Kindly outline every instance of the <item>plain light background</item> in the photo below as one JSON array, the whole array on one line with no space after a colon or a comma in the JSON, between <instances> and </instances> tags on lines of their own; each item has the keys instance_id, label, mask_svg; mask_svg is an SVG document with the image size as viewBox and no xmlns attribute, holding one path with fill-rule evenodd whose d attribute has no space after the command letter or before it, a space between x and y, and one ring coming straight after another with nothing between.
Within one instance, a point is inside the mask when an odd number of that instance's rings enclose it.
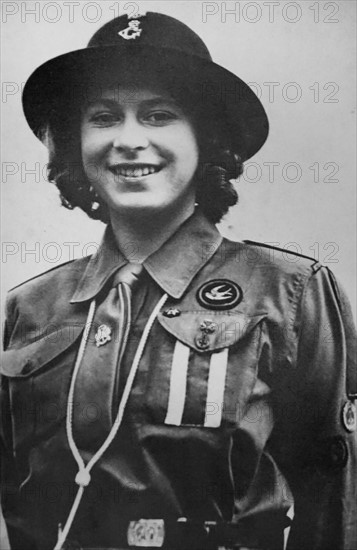
<instances>
[{"instance_id":1,"label":"plain light background","mask_svg":"<svg viewBox=\"0 0 357 550\"><path fill-rule=\"evenodd\" d=\"M210 50L214 60L246 80L260 96L270 118L271 130L267 144L247 165L245 174L236 185L241 199L220 226L223 233L229 237L274 243L318 258L332 269L345 287L355 310L356 251L355 130L355 39L356 3L352 0L333 2L316 1L234 2L118 2L112 0L97 2L20 2L2 2L2 176L1 199L2 228L1 297L13 286L60 263L96 251L104 227L101 223L91 221L80 210L68 211L61 207L56 189L45 180L46 150L26 126L21 107L21 87L33 70L49 58L84 46L99 27L116 15L136 10L159 11L176 17L189 25L203 38ZM8 546L2 538L2 549Z\"/></svg>"},{"instance_id":2,"label":"plain light background","mask_svg":"<svg viewBox=\"0 0 357 550\"><path fill-rule=\"evenodd\" d=\"M221 225L222 232L229 237L268 242L316 257L335 271L355 305L356 200L355 183L355 33L356 5L354 1L242 2L116 2L111 0L98 2L2 2L3 35L2 62L3 93L2 104L2 296L11 287L62 262L94 252L98 245L104 226L90 220L80 210L68 211L60 206L56 188L45 180L47 156L46 148L33 136L24 119L21 106L21 87L35 67L52 57L84 46L95 31L115 15L136 10L160 11L178 18L193 28L208 45L214 60L241 77L259 94L270 118L271 130L266 146L247 164L246 171L237 184L240 200Z\"/></svg>"}]
</instances>

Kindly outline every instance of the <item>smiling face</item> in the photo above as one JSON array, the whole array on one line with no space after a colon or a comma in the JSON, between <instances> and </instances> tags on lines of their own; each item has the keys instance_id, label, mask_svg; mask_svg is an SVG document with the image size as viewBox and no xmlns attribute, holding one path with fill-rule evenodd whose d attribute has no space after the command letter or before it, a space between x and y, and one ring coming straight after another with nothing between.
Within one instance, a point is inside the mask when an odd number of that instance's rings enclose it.
<instances>
[{"instance_id":1,"label":"smiling face","mask_svg":"<svg viewBox=\"0 0 357 550\"><path fill-rule=\"evenodd\" d=\"M193 207L195 200L195 192L193 177L198 165L199 152L195 132L190 118L165 90L159 87L140 88L128 85L117 87L109 86L101 91L99 99L87 104L82 113L81 122L81 154L85 173L90 183L108 207L111 214L136 214L159 211L176 212L181 211L183 215Z\"/></svg>"}]
</instances>

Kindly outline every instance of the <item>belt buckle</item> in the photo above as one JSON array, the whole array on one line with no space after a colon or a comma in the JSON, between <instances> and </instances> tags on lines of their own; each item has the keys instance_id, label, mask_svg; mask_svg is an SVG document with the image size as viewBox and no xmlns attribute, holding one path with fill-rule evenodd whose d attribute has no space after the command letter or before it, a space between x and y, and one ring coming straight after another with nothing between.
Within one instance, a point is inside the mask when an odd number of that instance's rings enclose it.
<instances>
[{"instance_id":1,"label":"belt buckle","mask_svg":"<svg viewBox=\"0 0 357 550\"><path fill-rule=\"evenodd\" d=\"M161 548L164 543L165 534L164 519L141 519L136 521L130 521L127 532L127 541L129 547L136 547Z\"/></svg>"}]
</instances>

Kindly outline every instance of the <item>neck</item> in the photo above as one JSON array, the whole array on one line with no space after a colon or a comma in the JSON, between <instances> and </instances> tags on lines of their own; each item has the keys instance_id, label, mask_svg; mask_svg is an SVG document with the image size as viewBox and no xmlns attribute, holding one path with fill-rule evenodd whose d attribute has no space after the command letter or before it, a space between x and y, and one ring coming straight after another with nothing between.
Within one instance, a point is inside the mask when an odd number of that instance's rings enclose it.
<instances>
[{"instance_id":1,"label":"neck","mask_svg":"<svg viewBox=\"0 0 357 550\"><path fill-rule=\"evenodd\" d=\"M138 215L132 214L127 216L114 211L110 216L112 229L119 249L128 260L141 263L154 252L159 249L164 242L176 231L181 224L193 214L194 210L194 203L192 207L182 212L159 212Z\"/></svg>"}]
</instances>

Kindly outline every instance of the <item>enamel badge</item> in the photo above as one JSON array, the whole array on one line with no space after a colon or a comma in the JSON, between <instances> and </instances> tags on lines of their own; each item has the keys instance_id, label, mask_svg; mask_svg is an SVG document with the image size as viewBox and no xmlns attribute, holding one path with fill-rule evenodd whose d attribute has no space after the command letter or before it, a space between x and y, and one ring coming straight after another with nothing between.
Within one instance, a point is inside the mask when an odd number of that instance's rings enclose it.
<instances>
[{"instance_id":1,"label":"enamel badge","mask_svg":"<svg viewBox=\"0 0 357 550\"><path fill-rule=\"evenodd\" d=\"M179 316L181 313L181 312L178 308L172 307L171 307L167 309L163 312L163 315L170 318Z\"/></svg>"},{"instance_id":2,"label":"enamel badge","mask_svg":"<svg viewBox=\"0 0 357 550\"><path fill-rule=\"evenodd\" d=\"M199 288L196 297L200 305L207 309L220 310L225 310L232 309L242 301L243 294L241 288L235 283L229 280L223 279L216 279L205 283Z\"/></svg>"},{"instance_id":3,"label":"enamel badge","mask_svg":"<svg viewBox=\"0 0 357 550\"><path fill-rule=\"evenodd\" d=\"M110 327L104 324L103 324L99 326L95 335L95 338L96 346L99 347L104 345L111 340L111 331Z\"/></svg>"}]
</instances>

